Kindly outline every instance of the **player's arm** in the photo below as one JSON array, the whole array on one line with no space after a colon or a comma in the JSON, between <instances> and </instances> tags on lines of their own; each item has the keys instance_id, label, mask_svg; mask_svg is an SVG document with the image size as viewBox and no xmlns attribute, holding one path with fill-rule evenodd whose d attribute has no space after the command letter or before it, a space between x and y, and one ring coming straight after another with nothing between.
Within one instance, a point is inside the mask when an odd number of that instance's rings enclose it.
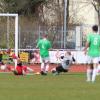
<instances>
[{"instance_id":1,"label":"player's arm","mask_svg":"<svg viewBox=\"0 0 100 100\"><path fill-rule=\"evenodd\" d=\"M41 44L40 45L40 40L39 40L35 48L35 51L38 52L39 52L39 48Z\"/></svg>"},{"instance_id":2,"label":"player's arm","mask_svg":"<svg viewBox=\"0 0 100 100\"><path fill-rule=\"evenodd\" d=\"M87 41L85 45L85 48L83 50L86 55L87 51L87 50L89 46L89 42Z\"/></svg>"},{"instance_id":3,"label":"player's arm","mask_svg":"<svg viewBox=\"0 0 100 100\"><path fill-rule=\"evenodd\" d=\"M86 42L84 50L85 52L89 46L89 42Z\"/></svg>"},{"instance_id":4,"label":"player's arm","mask_svg":"<svg viewBox=\"0 0 100 100\"><path fill-rule=\"evenodd\" d=\"M89 34L87 37L86 45L85 43L85 48L83 50L86 55L87 51L87 50L90 45L90 39L91 41L90 36Z\"/></svg>"},{"instance_id":5,"label":"player's arm","mask_svg":"<svg viewBox=\"0 0 100 100\"><path fill-rule=\"evenodd\" d=\"M40 38L37 42L36 49L37 49L41 46L41 42Z\"/></svg>"},{"instance_id":6,"label":"player's arm","mask_svg":"<svg viewBox=\"0 0 100 100\"><path fill-rule=\"evenodd\" d=\"M39 48L39 44L37 44L35 48L38 49Z\"/></svg>"},{"instance_id":7,"label":"player's arm","mask_svg":"<svg viewBox=\"0 0 100 100\"><path fill-rule=\"evenodd\" d=\"M23 69L22 71L23 75L26 75L26 73Z\"/></svg>"},{"instance_id":8,"label":"player's arm","mask_svg":"<svg viewBox=\"0 0 100 100\"><path fill-rule=\"evenodd\" d=\"M27 67L22 65L22 74L25 75L28 73L25 71L27 71Z\"/></svg>"},{"instance_id":9,"label":"player's arm","mask_svg":"<svg viewBox=\"0 0 100 100\"><path fill-rule=\"evenodd\" d=\"M72 61L75 62L77 61L75 59L72 55Z\"/></svg>"}]
</instances>

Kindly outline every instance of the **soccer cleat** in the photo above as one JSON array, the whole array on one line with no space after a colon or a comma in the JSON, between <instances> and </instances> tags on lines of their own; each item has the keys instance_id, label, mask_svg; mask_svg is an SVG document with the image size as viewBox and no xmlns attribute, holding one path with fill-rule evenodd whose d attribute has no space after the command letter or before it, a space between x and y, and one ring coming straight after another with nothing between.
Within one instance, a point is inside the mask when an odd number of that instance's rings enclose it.
<instances>
[{"instance_id":1,"label":"soccer cleat","mask_svg":"<svg viewBox=\"0 0 100 100\"><path fill-rule=\"evenodd\" d=\"M92 80L86 80L86 82L90 82Z\"/></svg>"},{"instance_id":2,"label":"soccer cleat","mask_svg":"<svg viewBox=\"0 0 100 100\"><path fill-rule=\"evenodd\" d=\"M41 72L40 71L41 75L46 75L48 74L42 71Z\"/></svg>"},{"instance_id":3,"label":"soccer cleat","mask_svg":"<svg viewBox=\"0 0 100 100\"><path fill-rule=\"evenodd\" d=\"M57 72L54 70L52 70L53 75L55 73Z\"/></svg>"}]
</instances>

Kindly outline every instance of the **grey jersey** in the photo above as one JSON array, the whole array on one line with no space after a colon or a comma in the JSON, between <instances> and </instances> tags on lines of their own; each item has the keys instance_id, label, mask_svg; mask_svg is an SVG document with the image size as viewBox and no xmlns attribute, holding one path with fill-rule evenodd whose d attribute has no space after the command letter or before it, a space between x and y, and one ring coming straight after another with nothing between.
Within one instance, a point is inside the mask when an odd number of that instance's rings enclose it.
<instances>
[{"instance_id":1,"label":"grey jersey","mask_svg":"<svg viewBox=\"0 0 100 100\"><path fill-rule=\"evenodd\" d=\"M66 56L61 59L61 64L64 69L69 69L70 65L71 65L73 60L72 57L73 56Z\"/></svg>"}]
</instances>

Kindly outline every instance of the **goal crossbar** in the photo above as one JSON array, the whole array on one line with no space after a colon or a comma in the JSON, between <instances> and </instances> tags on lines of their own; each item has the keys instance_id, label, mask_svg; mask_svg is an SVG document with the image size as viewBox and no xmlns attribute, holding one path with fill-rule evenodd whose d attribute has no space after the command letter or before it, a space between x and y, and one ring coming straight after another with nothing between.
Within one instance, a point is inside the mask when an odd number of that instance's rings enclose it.
<instances>
[{"instance_id":1,"label":"goal crossbar","mask_svg":"<svg viewBox=\"0 0 100 100\"><path fill-rule=\"evenodd\" d=\"M14 14L4 13L0 13L0 16L10 16L14 17L18 16L18 14Z\"/></svg>"}]
</instances>

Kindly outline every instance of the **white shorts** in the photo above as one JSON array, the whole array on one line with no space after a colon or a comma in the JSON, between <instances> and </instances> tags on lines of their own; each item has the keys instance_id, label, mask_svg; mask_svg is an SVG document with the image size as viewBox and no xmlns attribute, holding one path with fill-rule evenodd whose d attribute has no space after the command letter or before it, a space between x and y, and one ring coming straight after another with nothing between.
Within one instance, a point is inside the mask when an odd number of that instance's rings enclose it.
<instances>
[{"instance_id":1,"label":"white shorts","mask_svg":"<svg viewBox=\"0 0 100 100\"><path fill-rule=\"evenodd\" d=\"M42 60L41 61L44 63L48 63L50 61L49 57L45 57L40 59Z\"/></svg>"},{"instance_id":2,"label":"white shorts","mask_svg":"<svg viewBox=\"0 0 100 100\"><path fill-rule=\"evenodd\" d=\"M93 57L87 56L87 64L96 63L100 62L99 61L99 57Z\"/></svg>"}]
</instances>

